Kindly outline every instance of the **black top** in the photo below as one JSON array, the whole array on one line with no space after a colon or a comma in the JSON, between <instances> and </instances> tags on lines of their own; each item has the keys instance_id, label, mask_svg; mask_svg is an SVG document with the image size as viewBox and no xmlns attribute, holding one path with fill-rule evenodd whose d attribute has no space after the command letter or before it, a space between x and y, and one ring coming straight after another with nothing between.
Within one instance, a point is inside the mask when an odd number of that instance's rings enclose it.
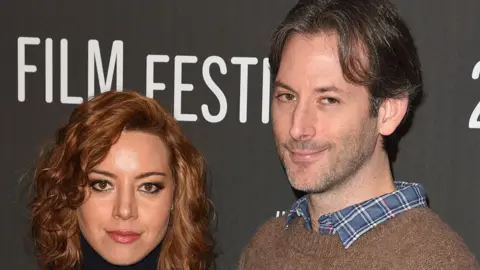
<instances>
[{"instance_id":1,"label":"black top","mask_svg":"<svg viewBox=\"0 0 480 270\"><path fill-rule=\"evenodd\" d=\"M105 260L92 248L81 234L81 248L83 256L83 260L84 270L135 270L139 269L144 270L153 270L157 269L156 267L160 252L160 245L158 246L149 254L143 259L137 263L133 265L125 266L117 266L113 265Z\"/></svg>"}]
</instances>

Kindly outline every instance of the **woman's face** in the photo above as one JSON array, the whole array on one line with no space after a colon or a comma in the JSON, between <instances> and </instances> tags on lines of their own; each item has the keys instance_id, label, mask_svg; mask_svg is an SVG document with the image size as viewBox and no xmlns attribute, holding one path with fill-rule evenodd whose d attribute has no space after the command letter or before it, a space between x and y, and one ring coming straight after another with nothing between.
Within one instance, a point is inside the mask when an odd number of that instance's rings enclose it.
<instances>
[{"instance_id":1,"label":"woman's face","mask_svg":"<svg viewBox=\"0 0 480 270\"><path fill-rule=\"evenodd\" d=\"M173 203L174 183L169 158L169 152L161 139L154 135L143 132L133 131L127 131L122 133L117 143L112 146L104 161L97 165L88 175L89 182L86 200L77 212L80 229L88 243L107 261L116 265L128 265L133 264L141 260L159 244L165 236L169 222L170 212Z\"/></svg>"}]
</instances>

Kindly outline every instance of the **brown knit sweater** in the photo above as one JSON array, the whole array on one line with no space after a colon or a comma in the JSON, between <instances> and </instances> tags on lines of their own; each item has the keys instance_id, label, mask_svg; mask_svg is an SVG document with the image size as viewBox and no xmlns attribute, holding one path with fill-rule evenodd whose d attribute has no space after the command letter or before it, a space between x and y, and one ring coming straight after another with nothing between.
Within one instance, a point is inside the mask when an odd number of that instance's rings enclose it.
<instances>
[{"instance_id":1,"label":"brown knit sweater","mask_svg":"<svg viewBox=\"0 0 480 270\"><path fill-rule=\"evenodd\" d=\"M338 235L323 235L317 232L306 230L301 218L296 218L289 227L285 229L285 218L273 218L260 228L243 252L239 264L239 270L273 269L277 270L298 269L386 269L390 270L421 269L459 269L463 270L480 269L475 257L468 249L461 238L431 210L427 208L415 208L407 211L377 226L361 236L346 250L341 243Z\"/></svg>"}]
</instances>

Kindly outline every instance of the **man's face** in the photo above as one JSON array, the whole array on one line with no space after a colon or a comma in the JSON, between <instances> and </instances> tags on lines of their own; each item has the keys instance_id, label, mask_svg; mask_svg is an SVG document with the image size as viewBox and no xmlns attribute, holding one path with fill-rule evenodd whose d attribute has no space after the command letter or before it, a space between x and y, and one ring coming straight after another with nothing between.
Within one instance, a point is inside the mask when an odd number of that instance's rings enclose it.
<instances>
[{"instance_id":1,"label":"man's face","mask_svg":"<svg viewBox=\"0 0 480 270\"><path fill-rule=\"evenodd\" d=\"M338 46L336 34L321 33L316 35L293 34L286 43L282 53L282 58L276 80L272 105L273 128L278 152L286 170L290 183L295 189L311 193L323 192L351 178L372 156L377 146L381 142L377 126L377 119L370 114L369 92L365 86L348 83L343 75L337 52Z\"/></svg>"}]
</instances>

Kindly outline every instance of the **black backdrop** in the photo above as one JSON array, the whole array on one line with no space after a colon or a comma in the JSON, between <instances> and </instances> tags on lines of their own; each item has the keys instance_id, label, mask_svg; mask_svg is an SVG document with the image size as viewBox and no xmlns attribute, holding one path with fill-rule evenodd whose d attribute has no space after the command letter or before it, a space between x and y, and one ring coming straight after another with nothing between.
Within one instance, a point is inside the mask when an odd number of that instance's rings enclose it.
<instances>
[{"instance_id":1,"label":"black backdrop","mask_svg":"<svg viewBox=\"0 0 480 270\"><path fill-rule=\"evenodd\" d=\"M218 215L218 242L222 253L217 262L219 269L234 269L241 250L258 226L268 218L282 214L293 202L294 196L280 166L274 146L269 115L269 79L267 58L270 33L295 2L286 0L200 1L52 1L11 0L0 3L0 60L1 96L0 169L2 173L0 191L1 234L0 259L5 269L35 269L29 248L25 243L26 213L21 196L22 178L30 172L37 153L58 127L66 122L73 108L92 93L111 88L132 89L156 99L170 110L181 123L186 133L205 155L210 167L213 197ZM431 206L456 230L463 236L471 249L480 256L480 217L477 213L480 185L478 178L480 124L476 107L480 100L480 82L476 80L480 71L474 68L480 58L480 16L480 3L476 0L448 1L396 0L397 6L411 28L417 43L423 67L426 98L418 112L410 132L402 139L394 170L397 180L423 182L429 194Z\"/></svg>"}]
</instances>

